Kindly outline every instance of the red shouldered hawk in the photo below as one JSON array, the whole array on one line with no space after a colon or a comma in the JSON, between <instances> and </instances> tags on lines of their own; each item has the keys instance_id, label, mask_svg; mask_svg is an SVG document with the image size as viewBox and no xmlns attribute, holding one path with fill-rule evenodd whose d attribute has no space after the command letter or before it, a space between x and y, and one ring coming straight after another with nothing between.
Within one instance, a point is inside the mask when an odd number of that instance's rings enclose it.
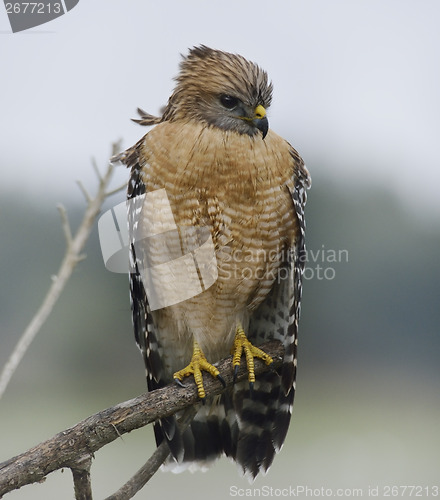
<instances>
[{"instance_id":1,"label":"red shouldered hawk","mask_svg":"<svg viewBox=\"0 0 440 500\"><path fill-rule=\"evenodd\" d=\"M204 467L223 454L235 460L244 473L251 478L268 469L284 441L290 421L295 388L297 336L305 252L304 208L310 177L302 159L289 143L269 129L266 113L272 98L272 86L265 71L241 56L200 46L191 49L181 63L176 86L161 117L155 117L139 109L141 125L157 125L137 143L117 157L132 170L128 188L131 267L130 286L135 337L144 357L149 391L162 387L174 380L181 384L186 376L194 376L203 403L191 424L182 435L178 430L174 416L154 424L157 444L166 439L171 452L168 467L178 469ZM233 352L233 366L238 365L244 352L249 372L249 383L238 383L218 397L205 398L201 370L222 378L213 364ZM285 346L284 361L279 373L273 371L254 378L252 357L261 357L268 365L272 360L256 346L270 339L279 339Z\"/></svg>"}]
</instances>

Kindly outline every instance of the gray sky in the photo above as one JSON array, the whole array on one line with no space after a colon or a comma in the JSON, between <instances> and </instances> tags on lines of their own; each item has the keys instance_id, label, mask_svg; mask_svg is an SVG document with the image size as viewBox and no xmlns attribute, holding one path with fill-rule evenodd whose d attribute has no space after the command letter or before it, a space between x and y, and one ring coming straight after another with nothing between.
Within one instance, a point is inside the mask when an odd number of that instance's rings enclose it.
<instances>
[{"instance_id":1,"label":"gray sky","mask_svg":"<svg viewBox=\"0 0 440 500\"><path fill-rule=\"evenodd\" d=\"M172 89L181 53L200 43L244 55L267 70L275 86L274 102L269 112L270 126L291 142L305 158L315 183L345 184L356 196L358 187L387 186L420 218L440 215L440 98L439 65L440 33L438 26L440 3L435 0L310 0L306 1L216 0L207 1L81 0L73 10L58 19L29 31L12 35L4 8L0 5L0 60L1 76L0 113L1 187L11 192L26 190L43 204L82 198L74 182L79 178L92 188L94 181L89 159L93 154L101 165L105 164L111 141L121 137L129 147L148 130L130 122L138 105L153 114L165 103ZM115 184L127 176L121 166Z\"/></svg>"}]
</instances>

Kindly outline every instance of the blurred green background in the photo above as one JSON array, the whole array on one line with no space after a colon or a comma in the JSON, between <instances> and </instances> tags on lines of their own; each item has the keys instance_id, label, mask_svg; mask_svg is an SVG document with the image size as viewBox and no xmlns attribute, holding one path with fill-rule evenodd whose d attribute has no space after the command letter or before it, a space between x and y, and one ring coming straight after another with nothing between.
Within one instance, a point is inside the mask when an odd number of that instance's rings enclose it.
<instances>
[{"instance_id":1,"label":"blurred green background","mask_svg":"<svg viewBox=\"0 0 440 500\"><path fill-rule=\"evenodd\" d=\"M438 3L427 1L359 1L263 2L151 2L133 0L127 9L120 0L81 2L70 13L35 31L13 36L0 15L0 65L4 70L0 98L1 151L0 220L0 366L4 365L20 335L43 300L64 254L64 238L55 204L65 203L73 228L77 226L85 205L74 179L81 179L92 193L96 185L89 159L93 154L104 168L112 140L122 136L126 147L136 142L146 130L128 122L138 104L153 113L165 102L177 71L178 53L195 44L202 43L245 55L267 69L275 84L274 103L269 116L271 127L290 141L304 157L313 179L306 212L309 257L304 289L299 348L297 392L292 422L285 445L268 473L251 486L225 458L205 473L175 475L159 472L136 498L173 497L190 490L193 500L230 498L238 488L360 488L366 498L369 488L397 485L439 485L440 415L440 307L439 141L440 133ZM52 315L31 346L0 403L0 461L17 454L98 411L145 392L144 367L132 334L127 276L109 273L102 262L96 224L86 249L87 259L79 264ZM155 450L151 427L123 436L97 453L91 470L95 499L103 498L119 488ZM27 486L6 496L12 500L73 498L72 476L68 470L51 474L43 484ZM107 200L104 210L124 199L122 193ZM127 178L123 167L116 172L115 187ZM332 254L341 251L342 259L333 263Z\"/></svg>"}]
</instances>

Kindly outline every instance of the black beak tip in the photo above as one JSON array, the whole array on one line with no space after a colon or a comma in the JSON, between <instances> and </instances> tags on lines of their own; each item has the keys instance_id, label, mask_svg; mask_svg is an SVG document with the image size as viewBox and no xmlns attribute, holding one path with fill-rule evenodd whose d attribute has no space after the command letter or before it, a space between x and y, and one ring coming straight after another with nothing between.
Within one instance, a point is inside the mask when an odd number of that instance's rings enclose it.
<instances>
[{"instance_id":1,"label":"black beak tip","mask_svg":"<svg viewBox=\"0 0 440 500\"><path fill-rule=\"evenodd\" d=\"M255 125L262 133L262 138L264 139L266 136L268 132L269 128L269 123L267 117L262 117L264 118L254 120Z\"/></svg>"}]
</instances>

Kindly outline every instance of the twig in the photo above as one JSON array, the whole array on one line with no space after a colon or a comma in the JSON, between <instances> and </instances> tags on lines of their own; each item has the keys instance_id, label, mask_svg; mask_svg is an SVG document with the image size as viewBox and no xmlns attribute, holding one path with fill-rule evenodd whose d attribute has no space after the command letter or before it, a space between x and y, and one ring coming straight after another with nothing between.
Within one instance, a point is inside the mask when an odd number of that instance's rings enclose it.
<instances>
[{"instance_id":1,"label":"twig","mask_svg":"<svg viewBox=\"0 0 440 500\"><path fill-rule=\"evenodd\" d=\"M71 467L74 482L75 500L92 500L92 494L91 483L90 470L92 459L90 455L83 460L75 467Z\"/></svg>"},{"instance_id":2,"label":"twig","mask_svg":"<svg viewBox=\"0 0 440 500\"><path fill-rule=\"evenodd\" d=\"M105 499L106 500L129 500L140 490L157 471L167 458L170 453L166 440L162 442L145 464L135 473L136 474L116 492Z\"/></svg>"},{"instance_id":3,"label":"twig","mask_svg":"<svg viewBox=\"0 0 440 500\"><path fill-rule=\"evenodd\" d=\"M116 193L120 192L121 190L126 188L127 184L126 181L124 184L110 191L106 192L106 197L109 197Z\"/></svg>"},{"instance_id":4,"label":"twig","mask_svg":"<svg viewBox=\"0 0 440 500\"><path fill-rule=\"evenodd\" d=\"M104 500L129 500L138 492L142 489L168 457L170 453L168 446L165 440L164 440L144 465L116 492ZM183 432L193 419L197 412L197 405L187 408L182 416L179 420L179 428L180 432Z\"/></svg>"},{"instance_id":5,"label":"twig","mask_svg":"<svg viewBox=\"0 0 440 500\"><path fill-rule=\"evenodd\" d=\"M95 159L93 156L91 160L92 166L97 176L97 177L101 184L103 180L103 177L102 177Z\"/></svg>"},{"instance_id":6,"label":"twig","mask_svg":"<svg viewBox=\"0 0 440 500\"><path fill-rule=\"evenodd\" d=\"M48 474L58 469L67 467L74 469L91 457L99 449L126 433L149 424L158 419L170 416L199 402L195 383L189 378L185 389L173 384L109 408L87 418L76 425L56 435L52 438L21 454L0 464L0 497L6 493L25 485L40 481ZM281 367L284 350L281 342L271 341L260 347L274 359L274 368ZM233 374L231 356L216 364L228 388L233 385ZM217 379L207 376L203 378L207 396L212 396L220 393L225 389ZM255 360L255 371L257 375L269 369L261 360ZM244 380L247 376L247 369L242 365L236 380Z\"/></svg>"},{"instance_id":7,"label":"twig","mask_svg":"<svg viewBox=\"0 0 440 500\"><path fill-rule=\"evenodd\" d=\"M66 209L63 205L59 204L57 207L59 211L61 219L62 225L63 230L66 242L66 248L67 250L71 247L73 238L72 237L72 233L69 222Z\"/></svg>"},{"instance_id":8,"label":"twig","mask_svg":"<svg viewBox=\"0 0 440 500\"><path fill-rule=\"evenodd\" d=\"M92 199L92 198L83 184L79 179L77 182L77 184L84 196L88 204L91 203Z\"/></svg>"},{"instance_id":9,"label":"twig","mask_svg":"<svg viewBox=\"0 0 440 500\"><path fill-rule=\"evenodd\" d=\"M99 174L100 181L97 192L93 199L88 200L88 205L81 223L74 237L73 237L64 207L59 207L62 220L62 225L66 240L66 252L57 274L52 280L52 284L42 304L23 333L3 369L0 376L0 398L2 397L11 378L31 343L51 313L55 304L60 296L77 263L84 258L82 251L90 234L94 222L107 195L106 192L115 167L110 163L103 177ZM112 146L112 155L119 151L119 144L115 142ZM96 162L93 167L97 169Z\"/></svg>"}]
</instances>

